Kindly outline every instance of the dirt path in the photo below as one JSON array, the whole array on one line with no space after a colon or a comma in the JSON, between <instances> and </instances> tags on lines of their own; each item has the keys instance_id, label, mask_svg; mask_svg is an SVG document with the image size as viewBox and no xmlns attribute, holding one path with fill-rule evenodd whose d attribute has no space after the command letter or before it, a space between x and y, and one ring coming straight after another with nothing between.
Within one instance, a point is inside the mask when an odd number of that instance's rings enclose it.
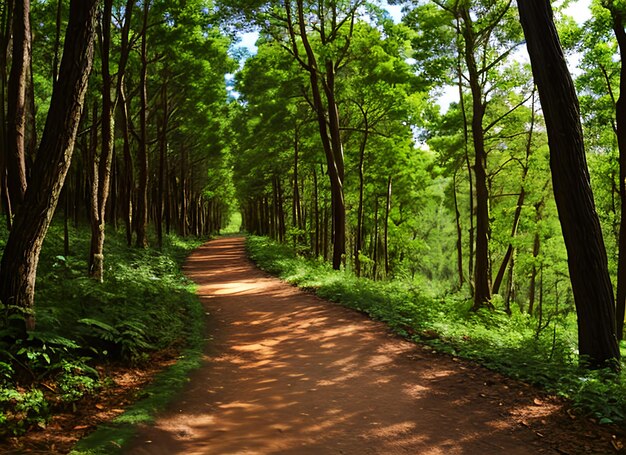
<instances>
[{"instance_id":1,"label":"dirt path","mask_svg":"<svg viewBox=\"0 0 626 455\"><path fill-rule=\"evenodd\" d=\"M389 334L385 325L301 291L259 271L245 257L243 238L223 238L208 243L190 256L185 273L199 284L199 293L211 317L209 332L213 336L204 366L194 374L181 398L153 427L142 429L128 454L386 454L474 454L615 453L606 435L590 431L586 422L568 417L557 403L543 397L529 387L511 381L471 363L434 354L428 348L417 346Z\"/></svg>"}]
</instances>

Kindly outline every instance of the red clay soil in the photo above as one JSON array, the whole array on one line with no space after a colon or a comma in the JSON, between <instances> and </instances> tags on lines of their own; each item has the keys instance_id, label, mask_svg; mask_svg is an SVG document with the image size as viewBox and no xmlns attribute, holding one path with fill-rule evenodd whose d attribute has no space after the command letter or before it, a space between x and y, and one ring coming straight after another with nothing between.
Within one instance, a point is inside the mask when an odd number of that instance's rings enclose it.
<instances>
[{"instance_id":1,"label":"red clay soil","mask_svg":"<svg viewBox=\"0 0 626 455\"><path fill-rule=\"evenodd\" d=\"M356 312L315 297L263 273L246 259L243 238L223 238L208 243L190 256L185 273L199 284L199 293L209 314L209 332L212 336L202 368L194 373L186 390L154 426L142 428L127 454L220 454L447 454L598 454L623 453L623 436L568 412L567 405L524 384L513 381L473 363L434 353L427 347L407 342L389 333L385 325Z\"/></svg>"}]
</instances>

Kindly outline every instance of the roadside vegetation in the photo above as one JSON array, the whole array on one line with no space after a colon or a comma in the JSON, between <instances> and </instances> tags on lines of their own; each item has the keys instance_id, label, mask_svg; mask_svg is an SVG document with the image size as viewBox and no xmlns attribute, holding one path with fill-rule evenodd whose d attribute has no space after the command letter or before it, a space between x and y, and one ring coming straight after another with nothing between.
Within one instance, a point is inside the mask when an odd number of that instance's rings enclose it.
<instances>
[{"instance_id":1,"label":"roadside vegetation","mask_svg":"<svg viewBox=\"0 0 626 455\"><path fill-rule=\"evenodd\" d=\"M71 229L71 255L64 255L62 224L53 224L44 244L37 279L37 328L23 339L12 332L20 326L20 315L2 308L3 325L0 335L0 436L18 435L34 427L44 428L53 413L79 405L81 400L98 392L110 384L106 375L107 365L141 366L146 364L155 352L167 349L174 355L189 344L202 325L200 306L189 281L182 274L180 265L191 249L199 245L198 239L182 239L173 235L165 237L163 249L133 249L126 246L124 235L108 232L106 250L109 259L103 284L86 275L90 236L89 228ZM0 235L0 249L8 235L3 230Z\"/></svg>"},{"instance_id":2,"label":"roadside vegetation","mask_svg":"<svg viewBox=\"0 0 626 455\"><path fill-rule=\"evenodd\" d=\"M549 316L550 320L538 320L513 307L510 315L504 312L501 303L494 299L495 311L486 309L475 312L470 311L472 304L470 299L454 294L435 295L414 282L407 280L374 281L366 278L358 278L347 270L335 270L326 262L296 255L292 246L278 243L266 237L250 236L247 245L249 255L260 268L304 289L310 290L322 297L367 314L375 319L383 321L396 333L410 340L427 344L437 351L475 360L489 368L534 385L571 400L573 408L596 419L600 424L626 423L626 377L623 366L620 375L604 369L591 371L580 368L576 346L577 332L575 314L571 311ZM621 342L622 359L626 353L626 344Z\"/></svg>"}]
</instances>

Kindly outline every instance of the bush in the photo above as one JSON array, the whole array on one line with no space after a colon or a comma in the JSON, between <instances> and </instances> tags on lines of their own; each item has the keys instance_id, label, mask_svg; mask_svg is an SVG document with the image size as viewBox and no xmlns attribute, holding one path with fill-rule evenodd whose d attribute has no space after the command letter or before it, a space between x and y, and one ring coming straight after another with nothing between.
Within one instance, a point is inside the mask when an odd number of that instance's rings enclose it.
<instances>
[{"instance_id":1,"label":"bush","mask_svg":"<svg viewBox=\"0 0 626 455\"><path fill-rule=\"evenodd\" d=\"M170 347L181 348L187 343L187 330L193 317L191 309L197 302L193 289L181 272L181 265L188 252L199 244L198 240L185 240L172 236L166 237L162 251L128 248L122 235L108 231L105 247L105 283L99 283L87 277L87 253L89 249L90 231L87 227L74 229L70 233L72 254L63 256L63 226L53 224L45 240L40 260L37 281L36 308L37 330L23 334L23 315L11 308L0 307L5 317L0 323L0 434L19 434L34 426L43 426L54 408L67 406L99 390L105 378L99 376L93 365L105 362L136 364L146 361L152 352ZM0 246L4 245L6 231L0 227Z\"/></svg>"}]
</instances>

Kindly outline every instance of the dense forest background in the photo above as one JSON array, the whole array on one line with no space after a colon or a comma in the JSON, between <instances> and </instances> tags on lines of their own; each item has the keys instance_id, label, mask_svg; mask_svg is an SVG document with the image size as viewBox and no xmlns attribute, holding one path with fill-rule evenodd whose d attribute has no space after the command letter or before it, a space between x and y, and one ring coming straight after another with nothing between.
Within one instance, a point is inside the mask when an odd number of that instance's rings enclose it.
<instances>
[{"instance_id":1,"label":"dense forest background","mask_svg":"<svg viewBox=\"0 0 626 455\"><path fill-rule=\"evenodd\" d=\"M73 255L86 258L82 274L101 284L114 275L118 264L108 259L106 233L132 249L166 249L171 235L203 237L218 233L238 215L245 231L281 241L299 254L372 281L399 282L440 303L438 311L508 318L548 345L573 358L580 352L588 366L618 370L626 297L626 100L620 96L626 92L624 4L592 0L589 19L579 24L554 4L554 24L548 16L549 2L531 2L554 29L556 60L565 64L560 45L576 68L568 121L574 134L559 128L546 105L550 94L559 95L540 74L542 45L533 49L533 32L549 36L539 17L507 0L388 2L403 7L400 22L378 1L102 0L5 0L0 7L0 190L6 234L0 274L6 378L20 377L41 354L15 350L15 340L41 329L57 330L80 319L85 327L125 343L148 336L144 325L121 336L123 323L77 313L73 322L50 319L50 309L39 312L35 279L42 243L50 225L63 240L51 254L65 268ZM559 135L576 138L581 119L584 138L571 152L580 180L557 174ZM255 53L237 44L243 32L256 32ZM553 72L553 82L567 88L571 74ZM77 240L79 226L89 226L89 242ZM455 94L449 106L440 102L442 93ZM595 263L576 251L591 250Z\"/></svg>"}]
</instances>

